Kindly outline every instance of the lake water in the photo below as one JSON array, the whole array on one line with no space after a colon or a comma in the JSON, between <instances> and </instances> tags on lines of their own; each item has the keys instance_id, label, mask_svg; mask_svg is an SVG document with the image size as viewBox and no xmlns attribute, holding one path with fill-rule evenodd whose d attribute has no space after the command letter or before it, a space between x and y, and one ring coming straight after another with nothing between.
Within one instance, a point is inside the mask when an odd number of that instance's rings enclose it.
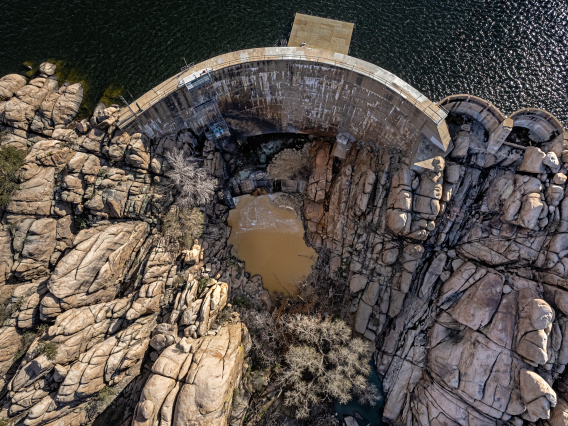
<instances>
[{"instance_id":1,"label":"lake water","mask_svg":"<svg viewBox=\"0 0 568 426\"><path fill-rule=\"evenodd\" d=\"M93 106L107 91L107 98L115 98L121 88L127 100L139 96L180 69L184 62L197 62L222 53L252 47L272 46L287 35L296 12L353 22L355 27L350 54L378 65L394 73L436 101L450 94L467 93L483 97L493 102L507 114L523 107L542 107L567 123L568 6L566 0L301 0L117 0L113 1L87 0L52 0L48 2L30 2L3 0L0 24L0 75L23 71L22 63L29 60L37 66L42 60L53 59L65 62L64 75L87 82L86 104Z\"/></svg>"},{"instance_id":2,"label":"lake water","mask_svg":"<svg viewBox=\"0 0 568 426\"><path fill-rule=\"evenodd\" d=\"M360 404L355 398L346 404L341 404L334 400L333 407L338 414L340 419L350 416L356 420L359 426L379 426L383 425L382 418L384 402L384 395L382 387L382 383L377 373L375 364L371 360L370 364L371 368L371 373L368 378L369 382L376 386L379 392L380 398L374 407Z\"/></svg>"},{"instance_id":3,"label":"lake water","mask_svg":"<svg viewBox=\"0 0 568 426\"><path fill-rule=\"evenodd\" d=\"M294 210L285 203L272 201L276 198L281 198L282 194L256 196L246 195L238 198L236 209L230 210L228 222L232 229L228 244L234 245L232 254L241 260L245 261L245 270L252 275L262 275L264 287L273 293L293 294L297 292L296 282L302 280L309 275L317 258L317 254L314 249L305 245L303 223Z\"/></svg>"}]
</instances>

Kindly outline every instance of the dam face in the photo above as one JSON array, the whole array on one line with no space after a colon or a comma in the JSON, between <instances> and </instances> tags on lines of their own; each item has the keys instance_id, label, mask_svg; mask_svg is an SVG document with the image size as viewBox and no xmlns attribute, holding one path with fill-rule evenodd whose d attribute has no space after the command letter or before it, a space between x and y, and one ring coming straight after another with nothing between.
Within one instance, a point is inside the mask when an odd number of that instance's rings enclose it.
<instances>
[{"instance_id":1,"label":"dam face","mask_svg":"<svg viewBox=\"0 0 568 426\"><path fill-rule=\"evenodd\" d=\"M350 138L399 149L414 156L421 141L425 139L444 151L450 141L445 121L446 112L419 92L392 74L372 64L341 54L322 50L288 47L253 49L230 53L213 58L171 78L142 96L120 119L120 127L130 132L141 131L151 137L159 137L191 127L197 134L204 130L206 123L195 111L195 107L211 96L216 97L221 112L229 127L244 137L266 133L283 132L326 134L347 133ZM209 67L212 84L189 93L185 86L178 87L178 82L188 75Z\"/></svg>"}]
</instances>

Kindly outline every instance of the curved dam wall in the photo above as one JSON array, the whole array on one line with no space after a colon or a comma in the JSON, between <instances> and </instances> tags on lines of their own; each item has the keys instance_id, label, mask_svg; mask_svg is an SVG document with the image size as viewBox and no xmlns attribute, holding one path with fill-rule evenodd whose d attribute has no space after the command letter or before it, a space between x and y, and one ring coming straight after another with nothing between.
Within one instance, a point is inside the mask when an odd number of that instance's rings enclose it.
<instances>
[{"instance_id":1,"label":"curved dam wall","mask_svg":"<svg viewBox=\"0 0 568 426\"><path fill-rule=\"evenodd\" d=\"M243 136L280 132L331 134L346 132L356 139L401 149L413 158L421 141L427 140L445 152L450 140L445 120L446 111L396 76L370 63L341 54L323 50L287 47L252 49L229 53L207 60L167 80L138 99L120 116L119 127L129 131L142 131L152 138L191 128L198 134L205 128L207 119L196 114L194 107L215 93L220 110L229 126ZM190 94L185 87L177 88L178 81L190 74L205 68L212 68L212 84L196 90Z\"/></svg>"}]
</instances>

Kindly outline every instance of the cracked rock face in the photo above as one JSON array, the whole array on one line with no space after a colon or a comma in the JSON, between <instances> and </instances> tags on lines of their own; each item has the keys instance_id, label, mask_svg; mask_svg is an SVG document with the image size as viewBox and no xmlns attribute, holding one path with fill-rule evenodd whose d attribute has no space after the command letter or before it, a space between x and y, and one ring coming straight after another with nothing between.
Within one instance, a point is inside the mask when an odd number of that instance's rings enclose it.
<instances>
[{"instance_id":1,"label":"cracked rock face","mask_svg":"<svg viewBox=\"0 0 568 426\"><path fill-rule=\"evenodd\" d=\"M0 122L4 131L1 144L28 150L19 185L2 215L0 230L0 292L6 316L0 326L0 392L5 414L20 424L30 425L139 424L153 424L154 420L167 424L226 424L230 416L232 391L240 382L248 332L237 316L219 318L227 303L229 289L238 286L251 293L251 300L259 300L261 282L249 280L226 261L231 256L226 242L231 230L226 225L227 208L219 203L204 207L213 221L193 247L182 252L165 244L159 232L157 216L174 201L160 189L169 166L163 155L173 148L192 153L195 141L188 132L153 141L140 134L129 134L117 129L118 107L99 105L92 118L70 126L81 104L83 90L80 84L57 84L54 65L46 63L41 65L39 77L27 82L22 76L10 75L0 79Z\"/></svg>"},{"instance_id":2,"label":"cracked rock face","mask_svg":"<svg viewBox=\"0 0 568 426\"><path fill-rule=\"evenodd\" d=\"M556 426L567 423L568 376L564 373L567 361L568 236L565 176L567 164L558 160L566 147L551 143L521 151L503 145L493 157L483 153L487 141L479 140L479 123L473 122L453 136L454 151L434 160L431 171L414 167L395 151L363 144L353 145L337 174L326 180L330 148L324 145L311 154L315 167L310 180L312 189L305 193L305 217L309 220L307 237L313 245L330 251L329 275L344 279L351 292L350 312L354 329L376 344L376 362L386 395L384 419L395 424L434 425L483 425L543 423Z\"/></svg>"},{"instance_id":3,"label":"cracked rock face","mask_svg":"<svg viewBox=\"0 0 568 426\"><path fill-rule=\"evenodd\" d=\"M233 387L237 387L240 380L245 352L243 341L243 325L237 322L221 327L215 335L202 337L197 339L185 338L176 345L170 346L160 354L152 369L152 373L145 385L134 415L133 426L153 425L159 420L160 424L173 425L191 424L196 425L228 425L226 413L232 403Z\"/></svg>"}]
</instances>

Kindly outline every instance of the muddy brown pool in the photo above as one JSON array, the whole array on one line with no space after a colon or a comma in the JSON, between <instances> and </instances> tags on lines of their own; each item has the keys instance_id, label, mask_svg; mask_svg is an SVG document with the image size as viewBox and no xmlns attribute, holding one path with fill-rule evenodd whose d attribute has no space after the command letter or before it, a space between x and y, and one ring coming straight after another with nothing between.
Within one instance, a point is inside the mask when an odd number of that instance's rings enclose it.
<instances>
[{"instance_id":1,"label":"muddy brown pool","mask_svg":"<svg viewBox=\"0 0 568 426\"><path fill-rule=\"evenodd\" d=\"M272 195L264 195L256 197L248 195L237 198L237 208L230 211L228 222L232 229L228 243L233 245L232 254L246 263L245 268L252 276L258 274L262 277L264 287L272 293L276 292L292 294L296 292L295 282L302 280L309 275L317 258L317 254L313 248L307 246L304 241L304 230L302 222L293 208L282 207L274 202Z\"/></svg>"}]
</instances>

